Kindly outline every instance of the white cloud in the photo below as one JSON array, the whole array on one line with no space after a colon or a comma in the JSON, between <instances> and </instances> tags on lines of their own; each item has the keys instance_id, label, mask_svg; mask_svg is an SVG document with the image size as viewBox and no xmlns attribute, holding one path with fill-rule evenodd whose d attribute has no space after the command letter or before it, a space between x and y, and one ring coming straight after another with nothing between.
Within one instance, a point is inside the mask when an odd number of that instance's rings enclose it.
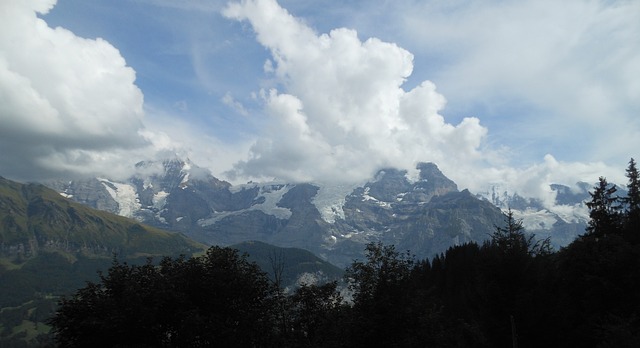
<instances>
[{"instance_id":1,"label":"white cloud","mask_svg":"<svg viewBox=\"0 0 640 348\"><path fill-rule=\"evenodd\" d=\"M125 175L134 161L177 152L220 175L227 168L234 182L255 178L275 178L299 181L362 181L384 166L411 169L417 161L433 161L462 188L480 191L489 183L502 183L517 192L551 202L549 183L594 182L600 174L615 182L625 182L621 168L631 156L640 158L640 107L638 103L640 67L640 3L632 1L529 1L507 2L435 1L353 2L315 15L316 2L290 2L315 17L298 19L272 1L245 1L228 5L223 14L251 25L259 43L271 53L266 63L263 49L247 44L227 21L208 27L212 12L222 7L221 2L146 0L137 1L179 11L173 16L155 14L157 22L170 27L178 40L160 48L174 47L178 54L192 55L191 66L172 71L181 78L179 86L191 85L221 104L215 111L198 105L197 98L177 94L177 104L161 100L169 93L159 93L155 105L167 104L181 118L144 103L142 94L135 84L135 73L116 48L103 39L84 39L63 28L51 28L36 15L48 12L56 1L0 0L0 164L4 175L32 179L69 174ZM154 79L173 70L160 68L143 73L147 80L174 91L173 83L159 83ZM336 17L356 30L339 28L319 33L307 22L329 29ZM265 88L248 97L248 80ZM190 68L196 77L181 75ZM462 114L449 116L450 108ZM260 81L252 74L264 72Z\"/></svg>"},{"instance_id":2,"label":"white cloud","mask_svg":"<svg viewBox=\"0 0 640 348\"><path fill-rule=\"evenodd\" d=\"M4 174L22 179L41 179L63 174L67 175L97 173L117 175L131 163L121 163L127 151L149 145L139 133L143 126L143 95L134 83L136 74L127 64L116 48L102 39L84 39L63 28L51 28L36 14L45 14L55 5L55 1L33 0L4 0L0 6L0 143L3 149L0 161Z\"/></svg>"},{"instance_id":3,"label":"white cloud","mask_svg":"<svg viewBox=\"0 0 640 348\"><path fill-rule=\"evenodd\" d=\"M233 98L233 97L230 93L226 93L221 100L223 104L225 104L226 105L239 114L243 116L247 116L250 114L249 113L241 103Z\"/></svg>"},{"instance_id":4,"label":"white cloud","mask_svg":"<svg viewBox=\"0 0 640 348\"><path fill-rule=\"evenodd\" d=\"M455 163L472 162L483 159L480 149L486 130L477 119L469 118L456 125L449 124L438 112L445 106L445 98L436 92L434 83L426 81L408 92L401 87L413 69L413 55L396 45L373 38L361 41L354 30L339 28L325 34L319 34L291 15L274 1L245 1L241 3L230 4L224 12L228 18L250 21L260 43L270 50L274 62L270 65L284 90L262 91L266 114L271 123L251 149L250 159L237 163L232 173L236 175L253 176L267 175L282 179L303 181L312 180L357 181L370 177L380 167L389 166L412 168L418 160Z\"/></svg>"},{"instance_id":5,"label":"white cloud","mask_svg":"<svg viewBox=\"0 0 640 348\"><path fill-rule=\"evenodd\" d=\"M142 3L146 3L154 6L170 8L179 10L192 11L196 11L200 12L211 13L219 11L222 6L220 1L202 0L135 0Z\"/></svg>"},{"instance_id":6,"label":"white cloud","mask_svg":"<svg viewBox=\"0 0 640 348\"><path fill-rule=\"evenodd\" d=\"M451 58L450 62L439 65L435 78L443 81L459 104L508 106L513 115L501 115L492 122L500 133L510 135L514 149L493 142L491 131L475 117L462 118L456 125L441 116L446 101L431 81L423 81L410 90L403 89L413 72L413 55L397 45L373 38L362 41L355 30L340 28L318 34L302 20L295 18L273 0L249 0L228 5L223 13L226 17L250 23L260 44L269 50L272 57L264 66L264 72L277 80L277 89L262 92L265 114L270 122L251 149L249 158L236 164L231 174L247 177L265 175L282 179L306 181L361 181L383 166L393 166L411 170L417 161L433 161L461 187L478 193L491 184L500 184L519 194L539 199L548 207L552 207L555 194L549 187L552 182L571 185L579 181L594 182L601 174L616 182L625 182L624 172L619 169L638 147L638 118L631 113L635 104L628 101L638 85L630 71L637 71L637 41L632 34L638 23L629 20L639 15L622 13L638 7L628 1L608 6L598 2L571 1L561 4L545 2L493 2L483 5L463 1L418 3L404 0L376 14L369 24L378 25L382 13L396 23L384 26L396 31L411 30L403 35L414 48L439 51L440 58ZM535 158L526 152L533 146L544 148L545 142L568 158L567 146L581 159L574 162L558 160L550 150ZM596 43L604 40L609 51L599 49ZM525 158L517 168L509 160ZM623 88L616 88L611 80L623 83ZM518 103L528 105L527 111L518 109ZM632 48L623 50L625 39ZM608 165L612 158L623 162ZM527 144L533 138L544 140Z\"/></svg>"},{"instance_id":7,"label":"white cloud","mask_svg":"<svg viewBox=\"0 0 640 348\"><path fill-rule=\"evenodd\" d=\"M572 0L559 2L548 0L505 2L501 1L469 2L432 1L420 2L402 0L387 9L386 16L397 36L414 51L443 62L427 72L446 96L455 102L456 110L473 113L483 108L489 110L483 121L513 145L519 141L524 151L541 156L547 151L562 153L562 157L590 161L623 162L631 156L638 156L640 120L638 116L640 105L637 96L640 92L637 76L640 71L640 1L594 1ZM504 131L503 123L508 123L509 129Z\"/></svg>"},{"instance_id":8,"label":"white cloud","mask_svg":"<svg viewBox=\"0 0 640 348\"><path fill-rule=\"evenodd\" d=\"M160 108L147 104L145 106L147 127L141 132L142 136L152 144L153 152L148 152L145 159L154 160L161 160L177 156L183 159L188 158L197 165L208 169L217 177L223 179L223 173L241 158L245 158L251 145L248 141L239 136L233 143L226 143L212 135L207 127L203 127L189 118L179 117L175 114L164 111ZM244 183L244 181L230 180L234 183Z\"/></svg>"}]
</instances>

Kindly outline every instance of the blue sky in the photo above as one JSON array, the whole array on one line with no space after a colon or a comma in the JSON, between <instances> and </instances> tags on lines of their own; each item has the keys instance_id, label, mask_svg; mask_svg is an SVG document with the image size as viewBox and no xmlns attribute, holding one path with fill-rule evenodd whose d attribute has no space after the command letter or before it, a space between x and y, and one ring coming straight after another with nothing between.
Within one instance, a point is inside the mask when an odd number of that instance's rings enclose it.
<instances>
[{"instance_id":1,"label":"blue sky","mask_svg":"<svg viewBox=\"0 0 640 348\"><path fill-rule=\"evenodd\" d=\"M2 2L0 56L2 148L13 149L0 157L4 176L25 181L72 175L125 176L135 161L178 153L211 170L216 176L236 182L274 178L297 181L363 181L384 166L411 169L417 161L433 161L461 187L479 191L496 182L528 195L548 198L547 183L594 182L600 174L624 183L624 169L630 157L640 158L640 1L381 1L320 1L90 0L10 0Z\"/></svg>"}]
</instances>

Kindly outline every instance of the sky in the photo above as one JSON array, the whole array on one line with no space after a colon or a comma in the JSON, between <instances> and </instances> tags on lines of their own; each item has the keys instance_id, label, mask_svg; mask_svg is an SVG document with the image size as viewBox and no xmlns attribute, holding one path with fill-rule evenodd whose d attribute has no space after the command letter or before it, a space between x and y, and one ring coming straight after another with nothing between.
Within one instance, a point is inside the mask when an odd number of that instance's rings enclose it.
<instances>
[{"instance_id":1,"label":"sky","mask_svg":"<svg viewBox=\"0 0 640 348\"><path fill-rule=\"evenodd\" d=\"M627 183L623 173L631 156L640 160L640 1L555 0L489 1L442 0L424 1L401 0L391 1L262 0L240 1L185 0L1 0L0 5L0 176L23 181L98 175L115 179L128 177L139 160L161 159L176 154L210 170L217 177L235 183L266 180L354 183L367 181L382 167L406 168L412 176L417 162L433 162L462 189L480 192L497 183L523 195L552 201L549 183L595 182L600 175L620 184Z\"/></svg>"}]
</instances>

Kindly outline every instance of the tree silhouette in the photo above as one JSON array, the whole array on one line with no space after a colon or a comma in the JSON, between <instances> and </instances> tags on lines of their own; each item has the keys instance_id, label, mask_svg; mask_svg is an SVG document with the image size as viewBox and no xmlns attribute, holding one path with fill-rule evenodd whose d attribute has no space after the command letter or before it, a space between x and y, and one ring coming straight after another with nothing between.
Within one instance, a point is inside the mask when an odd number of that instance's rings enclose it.
<instances>
[{"instance_id":1,"label":"tree silhouette","mask_svg":"<svg viewBox=\"0 0 640 348\"><path fill-rule=\"evenodd\" d=\"M523 227L522 220L517 219L513 216L513 212L510 207L505 217L505 227L496 226L495 232L491 235L491 243L507 254L527 254L533 256L544 254L549 254L551 251L549 238L543 240L537 241L534 234L527 236Z\"/></svg>"},{"instance_id":2,"label":"tree silhouette","mask_svg":"<svg viewBox=\"0 0 640 348\"><path fill-rule=\"evenodd\" d=\"M86 347L90 346L119 347L174 347L178 346L201 347L219 346L252 347L268 345L272 341L273 298L274 290L265 274L254 264L249 262L234 249L211 247L204 256L187 259L182 257L177 259L165 258L157 266L149 262L141 266L115 262L105 275L101 275L99 283L89 283L69 298L63 298L54 317L50 320L58 345L65 347Z\"/></svg>"},{"instance_id":3,"label":"tree silhouette","mask_svg":"<svg viewBox=\"0 0 640 348\"><path fill-rule=\"evenodd\" d=\"M627 197L623 198L623 201L626 207L626 212L625 210L626 218L624 224L624 229L623 234L626 239L633 244L637 244L640 243L640 179L636 163L632 157L626 170L626 177L628 178L627 189Z\"/></svg>"},{"instance_id":4,"label":"tree silhouette","mask_svg":"<svg viewBox=\"0 0 640 348\"><path fill-rule=\"evenodd\" d=\"M620 213L621 208L616 193L618 188L614 185L610 185L604 177L600 177L598 183L594 188L594 193L589 192L592 200L586 203L589 210L589 214L590 220L587 227L587 234L598 238L613 234L619 234L621 227L621 217Z\"/></svg>"}]
</instances>

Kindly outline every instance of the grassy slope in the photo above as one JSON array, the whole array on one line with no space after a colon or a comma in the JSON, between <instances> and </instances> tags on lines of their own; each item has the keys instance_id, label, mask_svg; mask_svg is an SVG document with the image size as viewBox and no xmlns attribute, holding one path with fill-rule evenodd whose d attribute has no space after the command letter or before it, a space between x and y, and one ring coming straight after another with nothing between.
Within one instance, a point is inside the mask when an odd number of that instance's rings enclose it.
<instances>
[{"instance_id":1,"label":"grassy slope","mask_svg":"<svg viewBox=\"0 0 640 348\"><path fill-rule=\"evenodd\" d=\"M202 249L203 245L192 241L179 234L171 233L140 224L134 220L90 208L62 197L56 192L41 185L33 184L21 184L0 178L0 242L5 245L15 245L21 243L38 243L38 248L47 248L72 250L89 249L99 254L101 250L108 255L115 253L123 256L171 254L182 253L189 254Z\"/></svg>"},{"instance_id":2,"label":"grassy slope","mask_svg":"<svg viewBox=\"0 0 640 348\"><path fill-rule=\"evenodd\" d=\"M132 263L142 263L148 257L175 256L181 254L190 255L204 251L206 247L181 235L142 225L136 221L86 207L62 197L56 192L41 185L16 183L0 177L0 346L17 346L26 343L36 346L41 345L48 337L49 327L43 323L52 313L59 296L70 294L90 281L98 280L97 270L105 271L110 267L114 253L120 260Z\"/></svg>"}]
</instances>

